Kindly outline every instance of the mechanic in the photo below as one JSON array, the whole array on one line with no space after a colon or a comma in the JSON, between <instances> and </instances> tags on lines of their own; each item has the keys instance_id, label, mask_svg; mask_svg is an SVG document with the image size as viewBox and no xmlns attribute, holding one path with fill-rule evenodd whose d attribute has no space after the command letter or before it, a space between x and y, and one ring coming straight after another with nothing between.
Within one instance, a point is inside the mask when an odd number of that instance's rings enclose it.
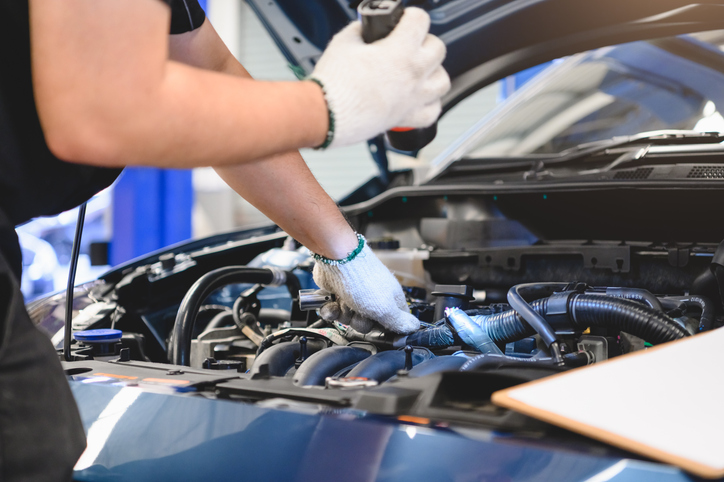
<instances>
[{"instance_id":1,"label":"mechanic","mask_svg":"<svg viewBox=\"0 0 724 482\"><path fill-rule=\"evenodd\" d=\"M255 82L222 43L195 0L0 0L3 26L0 30L0 367L0 480L67 480L85 445L83 428L58 357L46 336L35 329L27 314L19 288L21 253L13 227L34 217L55 214L78 205L112 183L126 164L182 168L211 165L230 186L316 255L315 281L339 296L340 318L365 331L376 322L397 333L413 332L420 324L409 312L400 285L353 230L311 174L296 149L303 147L333 148L363 141L397 125L423 127L435 121L440 113L440 98L449 88L449 79L441 65L445 52L444 43L429 34L429 17L423 10L410 8L389 37L369 45L362 42L360 22L353 22L333 38L308 80L299 82Z\"/></svg>"}]
</instances>

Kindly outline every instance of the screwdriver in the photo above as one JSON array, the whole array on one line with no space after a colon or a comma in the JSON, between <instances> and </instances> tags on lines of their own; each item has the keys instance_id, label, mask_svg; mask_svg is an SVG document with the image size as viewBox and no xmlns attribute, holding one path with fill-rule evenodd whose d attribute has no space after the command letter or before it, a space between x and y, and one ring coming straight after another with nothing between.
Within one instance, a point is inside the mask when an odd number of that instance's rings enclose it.
<instances>
[{"instance_id":1,"label":"screwdriver","mask_svg":"<svg viewBox=\"0 0 724 482\"><path fill-rule=\"evenodd\" d=\"M362 36L365 43L371 43L387 36L395 27L401 18L404 11L402 0L365 0L358 6L358 15L362 24ZM430 126L423 128L396 127L386 132L390 146L400 151L416 151L428 145L435 137L437 133L437 121Z\"/></svg>"}]
</instances>

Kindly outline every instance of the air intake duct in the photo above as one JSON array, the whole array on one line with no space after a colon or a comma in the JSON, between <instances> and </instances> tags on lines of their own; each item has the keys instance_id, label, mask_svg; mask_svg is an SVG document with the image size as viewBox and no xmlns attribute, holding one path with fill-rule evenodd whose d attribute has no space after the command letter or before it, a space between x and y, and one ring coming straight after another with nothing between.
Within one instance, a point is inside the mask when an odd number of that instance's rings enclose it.
<instances>
[{"instance_id":1,"label":"air intake duct","mask_svg":"<svg viewBox=\"0 0 724 482\"><path fill-rule=\"evenodd\" d=\"M632 334L652 344L659 344L689 336L687 332L672 319L663 313L645 306L637 302L604 295L573 292L562 292L552 296L534 301L530 304L531 308L540 315L558 332L567 329L584 330L589 327L603 327ZM512 309L503 313L473 317L496 343L509 343L532 335L537 332Z\"/></svg>"}]
</instances>

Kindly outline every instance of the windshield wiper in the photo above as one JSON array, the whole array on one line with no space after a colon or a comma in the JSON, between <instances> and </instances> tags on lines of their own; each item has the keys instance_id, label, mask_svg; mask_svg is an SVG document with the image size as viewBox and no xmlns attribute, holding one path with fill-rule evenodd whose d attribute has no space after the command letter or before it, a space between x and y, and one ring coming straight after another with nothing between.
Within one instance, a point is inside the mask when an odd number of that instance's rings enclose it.
<instances>
[{"instance_id":1,"label":"windshield wiper","mask_svg":"<svg viewBox=\"0 0 724 482\"><path fill-rule=\"evenodd\" d=\"M686 130L661 130L642 133L630 136L621 136L599 141L584 143L556 154L530 154L518 157L474 158L465 158L459 159L429 178L427 182L444 177L444 173L476 171L485 173L496 172L509 173L522 170L524 180L540 179L551 175L548 169L568 166L587 162L592 158L619 149L624 149L624 152L604 166L590 171L580 171L579 174L608 171L641 159L651 152L672 149L688 149L687 146L707 145L713 150L724 150L724 145L716 146L724 142L724 134L719 132L701 132ZM642 146L638 149L634 149L638 145Z\"/></svg>"},{"instance_id":2,"label":"windshield wiper","mask_svg":"<svg viewBox=\"0 0 724 482\"><path fill-rule=\"evenodd\" d=\"M616 137L606 140L582 144L562 152L559 157L540 161L536 164L535 171L539 172L548 167L575 164L581 160L604 153L609 150L640 144L645 144L641 149L625 152L611 163L605 170L609 170L631 161L638 159L646 155L651 146L662 146L708 144L716 144L724 142L724 135L718 132L702 132L682 130L661 130L642 133L631 136Z\"/></svg>"}]
</instances>

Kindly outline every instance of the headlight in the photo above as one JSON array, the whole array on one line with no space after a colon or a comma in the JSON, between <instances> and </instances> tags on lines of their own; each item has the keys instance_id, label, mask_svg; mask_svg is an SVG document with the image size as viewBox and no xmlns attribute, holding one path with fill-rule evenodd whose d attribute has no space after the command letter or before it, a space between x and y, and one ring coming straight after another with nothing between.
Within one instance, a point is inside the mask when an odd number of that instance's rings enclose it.
<instances>
[{"instance_id":1,"label":"headlight","mask_svg":"<svg viewBox=\"0 0 724 482\"><path fill-rule=\"evenodd\" d=\"M27 304L26 308L33 323L42 331L47 334L56 348L62 347L65 322L66 289L33 301ZM107 303L98 303L94 294L103 291L106 284L103 280L95 280L75 287L73 301L73 329L84 329L80 326L75 326L84 320L79 319L79 314L91 305L98 305L96 309L102 309ZM83 319L88 318L83 315Z\"/></svg>"}]
</instances>

